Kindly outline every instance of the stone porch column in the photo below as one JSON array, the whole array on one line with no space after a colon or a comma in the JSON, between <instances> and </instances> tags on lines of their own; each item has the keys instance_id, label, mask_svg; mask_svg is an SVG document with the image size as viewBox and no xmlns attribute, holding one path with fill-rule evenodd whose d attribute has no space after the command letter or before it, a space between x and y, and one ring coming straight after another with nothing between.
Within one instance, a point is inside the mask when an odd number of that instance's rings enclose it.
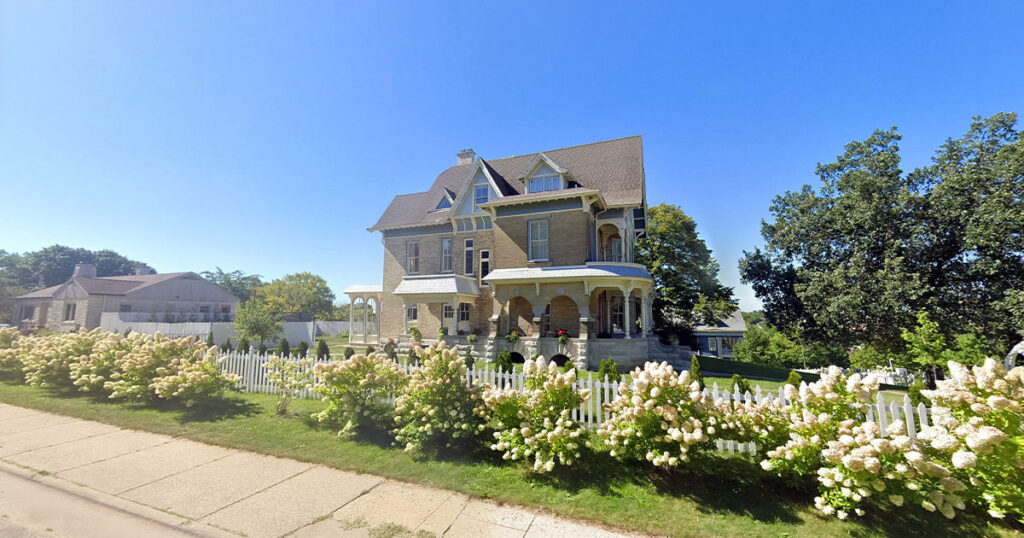
<instances>
[{"instance_id":1,"label":"stone porch column","mask_svg":"<svg viewBox=\"0 0 1024 538\"><path fill-rule=\"evenodd\" d=\"M632 339L632 333L635 328L633 296L632 290L627 292L623 292L624 296L624 325L625 339Z\"/></svg>"}]
</instances>

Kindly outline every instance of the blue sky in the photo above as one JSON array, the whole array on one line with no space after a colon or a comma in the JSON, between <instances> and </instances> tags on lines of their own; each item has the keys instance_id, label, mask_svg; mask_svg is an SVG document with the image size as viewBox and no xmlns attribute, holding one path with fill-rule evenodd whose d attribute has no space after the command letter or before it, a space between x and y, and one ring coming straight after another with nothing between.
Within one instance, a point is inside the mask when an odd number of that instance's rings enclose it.
<instances>
[{"instance_id":1,"label":"blue sky","mask_svg":"<svg viewBox=\"0 0 1024 538\"><path fill-rule=\"evenodd\" d=\"M743 250L761 244L759 229L774 195L814 181L815 163L831 161L850 140L866 138L874 129L900 126L905 169L925 164L942 141L965 132L972 116L1024 110L1024 47L1020 40L1024 6L1021 2L616 3L444 2L59 2L6 0L0 11L0 248L21 253L56 243L93 249L110 248L164 271L237 269L271 278L305 270L323 275L337 293L350 284L380 282L383 255L379 236L367 232L394 194L424 190L464 146L492 159L631 135L643 134L649 204L676 203L694 218L745 310L759 306L750 289L739 284L737 261Z\"/></svg>"}]
</instances>

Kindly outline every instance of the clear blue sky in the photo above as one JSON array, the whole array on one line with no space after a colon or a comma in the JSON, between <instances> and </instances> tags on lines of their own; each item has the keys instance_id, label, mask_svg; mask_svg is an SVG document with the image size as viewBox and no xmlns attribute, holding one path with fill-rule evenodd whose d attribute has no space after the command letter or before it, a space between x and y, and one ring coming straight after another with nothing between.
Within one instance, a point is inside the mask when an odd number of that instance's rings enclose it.
<instances>
[{"instance_id":1,"label":"clear blue sky","mask_svg":"<svg viewBox=\"0 0 1024 538\"><path fill-rule=\"evenodd\" d=\"M379 236L367 232L394 194L425 190L461 148L471 147L488 159L637 134L643 135L649 204L675 203L694 217L745 310L759 306L750 289L739 284L737 262L743 250L761 244L759 229L773 196L814 180L815 163L831 161L847 141L866 138L873 129L900 126L906 169L925 164L943 139L964 133L972 116L1024 110L1024 5L1020 2L816 2L676 3L378 2L61 2L5 0L0 12L0 248L21 253L56 243L92 249L109 248L165 271L237 269L271 278L306 270L323 275L338 295L349 284L380 282L383 254Z\"/></svg>"}]
</instances>

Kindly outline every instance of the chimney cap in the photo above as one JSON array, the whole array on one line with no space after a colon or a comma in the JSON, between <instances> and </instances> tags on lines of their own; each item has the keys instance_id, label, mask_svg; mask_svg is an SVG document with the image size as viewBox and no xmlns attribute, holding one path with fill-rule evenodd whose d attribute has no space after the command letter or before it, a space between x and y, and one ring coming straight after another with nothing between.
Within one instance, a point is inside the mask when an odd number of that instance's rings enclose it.
<instances>
[{"instance_id":1,"label":"chimney cap","mask_svg":"<svg viewBox=\"0 0 1024 538\"><path fill-rule=\"evenodd\" d=\"M465 148L457 153L457 165L467 164L471 164L475 159L476 153L472 148Z\"/></svg>"}]
</instances>

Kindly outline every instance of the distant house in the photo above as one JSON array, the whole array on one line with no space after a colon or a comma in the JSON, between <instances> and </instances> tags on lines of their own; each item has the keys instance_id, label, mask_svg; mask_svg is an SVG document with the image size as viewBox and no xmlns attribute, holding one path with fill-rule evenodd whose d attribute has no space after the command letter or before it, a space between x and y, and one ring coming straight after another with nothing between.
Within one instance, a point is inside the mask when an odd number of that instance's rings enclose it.
<instances>
[{"instance_id":1,"label":"distant house","mask_svg":"<svg viewBox=\"0 0 1024 538\"><path fill-rule=\"evenodd\" d=\"M192 272L150 274L148 268L140 268L135 275L106 277L97 277L96 266L92 264L77 264L70 280L62 284L29 293L15 298L15 319L20 328L47 328L61 332L73 331L80 328L91 329L100 326L102 312L116 312L127 321L231 321L240 299L229 292Z\"/></svg>"},{"instance_id":2,"label":"distant house","mask_svg":"<svg viewBox=\"0 0 1024 538\"><path fill-rule=\"evenodd\" d=\"M698 342L700 355L712 356L722 358L733 358L733 347L743 339L747 328L741 312L737 310L727 318L713 325L701 325L694 327L693 333Z\"/></svg>"}]
</instances>

